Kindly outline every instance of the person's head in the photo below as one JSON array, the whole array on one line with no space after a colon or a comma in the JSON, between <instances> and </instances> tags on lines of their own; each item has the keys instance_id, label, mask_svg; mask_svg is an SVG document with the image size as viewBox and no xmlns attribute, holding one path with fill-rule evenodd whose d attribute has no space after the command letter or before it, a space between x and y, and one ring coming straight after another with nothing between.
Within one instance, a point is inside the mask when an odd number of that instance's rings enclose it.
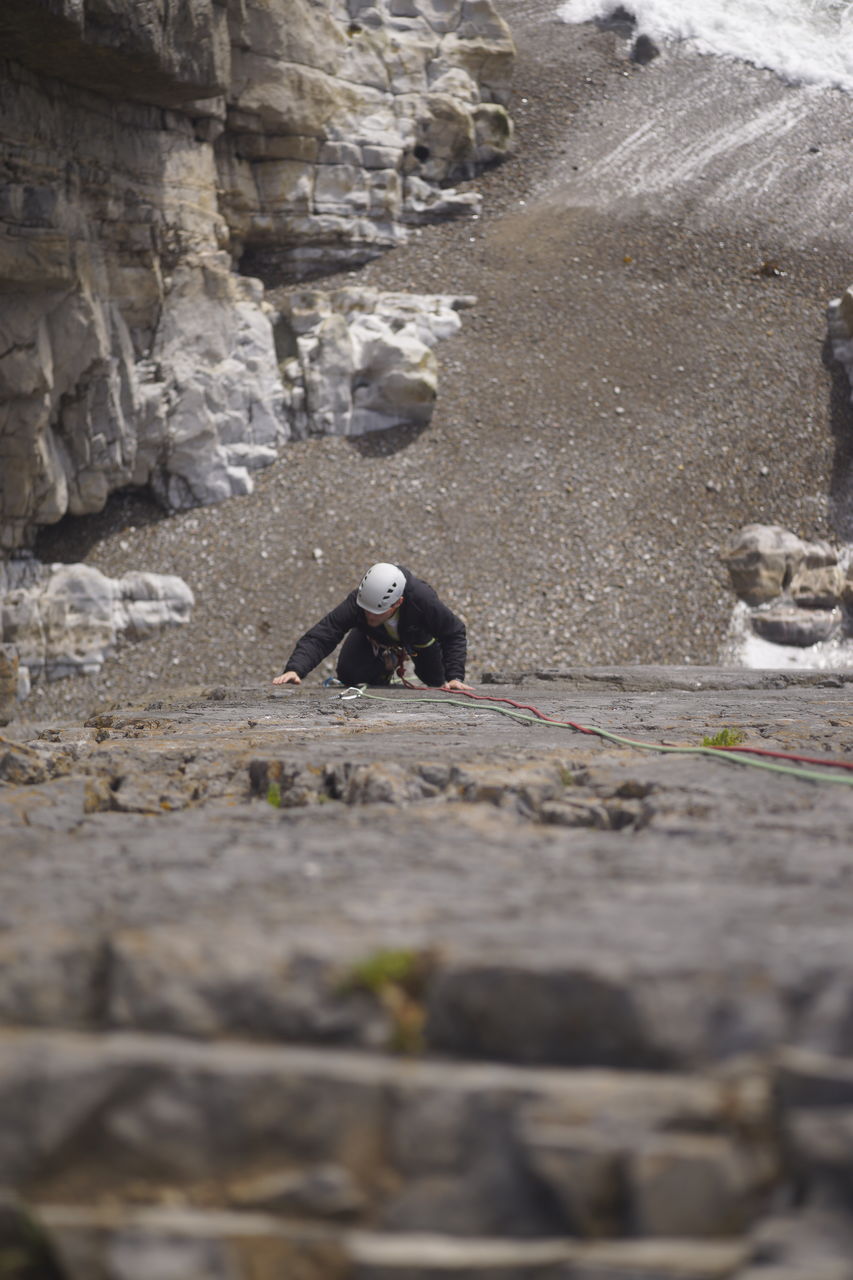
<instances>
[{"instance_id":1,"label":"person's head","mask_svg":"<svg viewBox=\"0 0 853 1280\"><path fill-rule=\"evenodd\" d=\"M363 578L357 593L357 604L366 614L368 623L373 626L378 625L396 611L402 603L406 581L405 576L398 566L385 562L379 562L369 568Z\"/></svg>"}]
</instances>

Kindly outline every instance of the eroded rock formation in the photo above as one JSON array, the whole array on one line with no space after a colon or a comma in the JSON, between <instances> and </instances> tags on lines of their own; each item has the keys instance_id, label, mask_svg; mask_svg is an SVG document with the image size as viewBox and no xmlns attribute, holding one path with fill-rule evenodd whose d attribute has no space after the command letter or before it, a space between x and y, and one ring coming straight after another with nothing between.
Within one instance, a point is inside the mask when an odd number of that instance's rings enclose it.
<instances>
[{"instance_id":1,"label":"eroded rock formation","mask_svg":"<svg viewBox=\"0 0 853 1280\"><path fill-rule=\"evenodd\" d=\"M747 660L744 643L750 633L771 644L806 649L828 641L844 641L853 631L850 614L853 607L853 563L846 548L840 551L823 541L808 542L780 526L753 524L743 527L722 554L738 601L724 657L730 660Z\"/></svg>"},{"instance_id":2,"label":"eroded rock formation","mask_svg":"<svg viewBox=\"0 0 853 1280\"><path fill-rule=\"evenodd\" d=\"M283 306L275 328L280 347L294 353L281 364L287 402L295 433L302 435L321 434L359 435L403 423L425 425L431 416L438 388L438 363L431 349L438 340L451 336L460 328L459 310L474 303L473 298L383 293L356 286L333 291L308 290L290 295Z\"/></svg>"},{"instance_id":3,"label":"eroded rock formation","mask_svg":"<svg viewBox=\"0 0 853 1280\"><path fill-rule=\"evenodd\" d=\"M111 579L92 566L83 564L46 566L33 559L17 559L0 566L0 649L6 653L6 685L10 686L14 677L17 697L27 696L32 676L53 680L73 674L96 675L120 638L143 639L163 626L188 622L194 601L191 589L177 576L132 571L119 579ZM0 659L0 718L5 724L14 709L9 699L3 709L4 667Z\"/></svg>"},{"instance_id":4,"label":"eroded rock formation","mask_svg":"<svg viewBox=\"0 0 853 1280\"><path fill-rule=\"evenodd\" d=\"M233 271L294 277L365 258L399 242L410 222L471 209L477 195L456 193L447 185L506 152L512 128L504 106L513 43L488 0L436 0L430 3L281 0L183 0L165 7L148 0L129 7L117 0L9 0L0 19L3 198L0 207L0 545L7 550L25 545L37 527L71 513L96 512L116 487L149 484L173 507L247 491L250 469L268 460L290 430L262 288Z\"/></svg>"}]
</instances>

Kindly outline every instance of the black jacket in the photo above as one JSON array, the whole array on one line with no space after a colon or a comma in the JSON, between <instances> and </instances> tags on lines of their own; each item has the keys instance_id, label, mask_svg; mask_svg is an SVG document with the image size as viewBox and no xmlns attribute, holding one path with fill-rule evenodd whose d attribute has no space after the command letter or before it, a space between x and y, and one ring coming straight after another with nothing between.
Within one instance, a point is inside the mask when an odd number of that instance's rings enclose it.
<instances>
[{"instance_id":1,"label":"black jacket","mask_svg":"<svg viewBox=\"0 0 853 1280\"><path fill-rule=\"evenodd\" d=\"M467 641L465 624L441 600L429 584L413 576L409 570L400 565L406 579L403 603L397 617L399 621L399 645L417 649L435 639L441 647L446 680L464 679ZM364 612L357 604L357 589L353 589L346 598L305 633L298 641L284 669L294 671L302 678L327 657L353 628L382 645L389 646L395 643L383 626L369 627Z\"/></svg>"}]
</instances>

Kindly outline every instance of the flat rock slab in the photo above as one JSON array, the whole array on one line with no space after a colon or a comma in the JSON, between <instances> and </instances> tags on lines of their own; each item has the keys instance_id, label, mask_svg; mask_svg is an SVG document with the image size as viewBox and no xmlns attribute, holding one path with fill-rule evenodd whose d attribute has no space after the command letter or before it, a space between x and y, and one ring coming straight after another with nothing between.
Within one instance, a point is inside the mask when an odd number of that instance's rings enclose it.
<instances>
[{"instance_id":1,"label":"flat rock slab","mask_svg":"<svg viewBox=\"0 0 853 1280\"><path fill-rule=\"evenodd\" d=\"M41 1241L56 1261L37 1273L69 1280L298 1274L309 1280L418 1280L487 1275L497 1280L746 1280L754 1260L776 1259L795 1280L840 1280L849 1259L849 1218L835 1212L831 1250L825 1230L803 1232L800 1213L766 1217L773 1204L830 1205L846 1203L853 1155L853 936L849 927L851 792L848 771L770 759L773 771L700 745L725 728L755 748L847 761L851 721L847 675L644 668L517 672L515 684L482 683L478 692L538 707L549 721L507 704L397 688L351 698L341 689L212 688L104 710L84 723L12 726L0 744L0 1184L7 1189L0 1248Z\"/></svg>"},{"instance_id":2,"label":"flat rock slab","mask_svg":"<svg viewBox=\"0 0 853 1280\"><path fill-rule=\"evenodd\" d=\"M830 1052L850 1052L853 954L848 908L853 775L829 769L826 783L752 767L729 756L642 750L556 724L514 719L462 697L392 688L373 698L341 699L342 689L213 689L95 716L85 725L20 726L3 742L0 793L0 951L8 981L0 998L0 1020L15 1025L115 1027L380 1045L396 1022L376 993L343 991L342 980L367 956L394 950L420 956L426 1043L444 1052L536 1062L651 1067L693 1063L795 1042ZM479 692L534 704L552 718L648 744L695 747L724 728L744 734L745 746L851 761L848 674L639 669L527 674L517 686L482 685Z\"/></svg>"}]
</instances>

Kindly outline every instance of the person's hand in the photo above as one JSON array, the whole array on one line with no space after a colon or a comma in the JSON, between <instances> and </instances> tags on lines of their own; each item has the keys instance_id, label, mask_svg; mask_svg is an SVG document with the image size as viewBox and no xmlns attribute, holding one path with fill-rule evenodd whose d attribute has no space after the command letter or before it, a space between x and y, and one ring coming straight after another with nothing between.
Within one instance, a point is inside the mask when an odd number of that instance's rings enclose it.
<instances>
[{"instance_id":1,"label":"person's hand","mask_svg":"<svg viewBox=\"0 0 853 1280\"><path fill-rule=\"evenodd\" d=\"M275 685L292 684L298 685L302 683L300 676L295 671L289 670L273 679L272 683Z\"/></svg>"},{"instance_id":2,"label":"person's hand","mask_svg":"<svg viewBox=\"0 0 853 1280\"><path fill-rule=\"evenodd\" d=\"M446 691L470 691L473 687L458 679L453 679L446 682L440 686L441 690Z\"/></svg>"}]
</instances>

